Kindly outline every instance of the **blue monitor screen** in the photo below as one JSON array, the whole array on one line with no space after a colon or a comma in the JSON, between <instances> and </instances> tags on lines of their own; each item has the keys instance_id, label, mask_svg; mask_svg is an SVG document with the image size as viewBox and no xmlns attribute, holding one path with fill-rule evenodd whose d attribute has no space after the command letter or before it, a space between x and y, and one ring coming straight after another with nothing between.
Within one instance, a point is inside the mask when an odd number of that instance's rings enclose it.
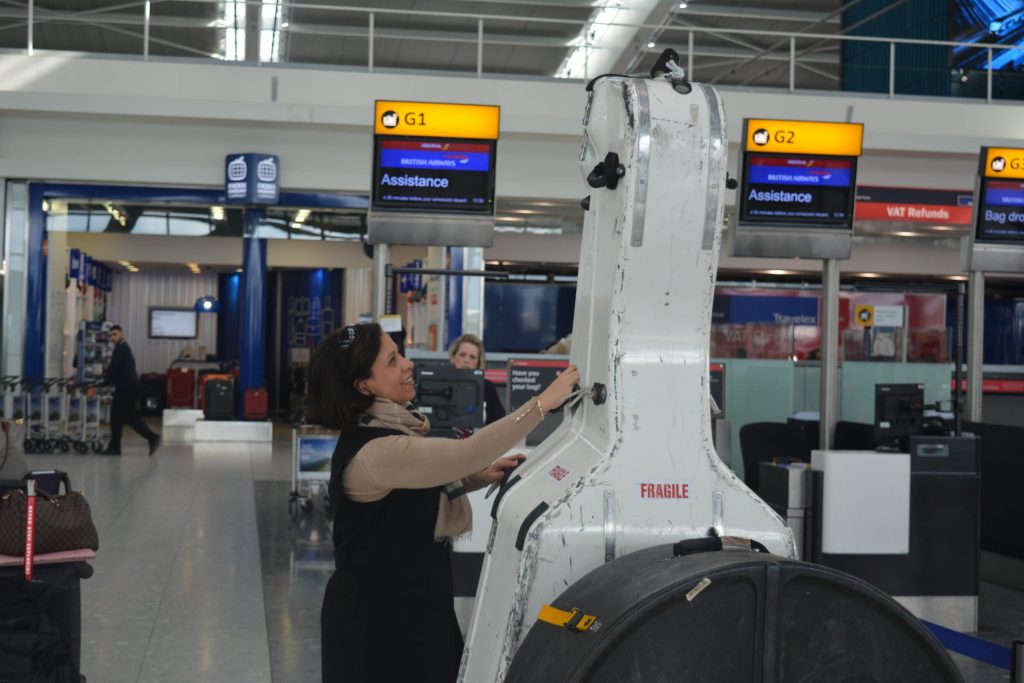
<instances>
[{"instance_id":1,"label":"blue monitor screen","mask_svg":"<svg viewBox=\"0 0 1024 683\"><path fill-rule=\"evenodd\" d=\"M489 213L494 211L494 143L490 141L462 141L439 139L378 137L376 143L374 173L373 207L378 208L423 211Z\"/></svg>"},{"instance_id":2,"label":"blue monitor screen","mask_svg":"<svg viewBox=\"0 0 1024 683\"><path fill-rule=\"evenodd\" d=\"M1024 181L984 179L982 182L980 206L976 208L977 220L976 240L982 241L1011 242L1017 243L1024 242Z\"/></svg>"},{"instance_id":3,"label":"blue monitor screen","mask_svg":"<svg viewBox=\"0 0 1024 683\"><path fill-rule=\"evenodd\" d=\"M846 228L852 225L854 194L855 160L851 158L755 153L745 155L743 180L740 199L740 220L744 222L817 225Z\"/></svg>"},{"instance_id":4,"label":"blue monitor screen","mask_svg":"<svg viewBox=\"0 0 1024 683\"><path fill-rule=\"evenodd\" d=\"M1024 46L1024 0L952 0L951 9L952 39L958 42L973 43L988 45L1015 45ZM980 47L955 47L952 51L952 66L965 69L988 69L988 50ZM994 49L992 63L992 70L1024 71L1024 50Z\"/></svg>"}]
</instances>

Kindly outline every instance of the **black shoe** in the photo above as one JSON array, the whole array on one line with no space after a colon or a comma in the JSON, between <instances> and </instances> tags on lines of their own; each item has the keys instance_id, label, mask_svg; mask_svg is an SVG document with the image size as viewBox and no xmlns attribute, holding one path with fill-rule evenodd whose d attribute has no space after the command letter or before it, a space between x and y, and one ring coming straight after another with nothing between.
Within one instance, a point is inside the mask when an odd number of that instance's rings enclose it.
<instances>
[{"instance_id":1,"label":"black shoe","mask_svg":"<svg viewBox=\"0 0 1024 683\"><path fill-rule=\"evenodd\" d=\"M122 455L120 449L114 450L108 447L108 448L100 452L101 455L118 456Z\"/></svg>"},{"instance_id":2,"label":"black shoe","mask_svg":"<svg viewBox=\"0 0 1024 683\"><path fill-rule=\"evenodd\" d=\"M161 442L161 437L157 436L149 440L149 455L152 456L157 450L160 446Z\"/></svg>"}]
</instances>

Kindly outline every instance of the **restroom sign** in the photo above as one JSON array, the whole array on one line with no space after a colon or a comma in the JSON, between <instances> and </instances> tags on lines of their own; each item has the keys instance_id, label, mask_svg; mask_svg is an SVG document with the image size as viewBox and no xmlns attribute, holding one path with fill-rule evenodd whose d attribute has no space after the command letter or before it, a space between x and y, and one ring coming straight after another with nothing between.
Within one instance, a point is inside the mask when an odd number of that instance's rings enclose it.
<instances>
[{"instance_id":1,"label":"restroom sign","mask_svg":"<svg viewBox=\"0 0 1024 683\"><path fill-rule=\"evenodd\" d=\"M896 305L856 305L855 310L855 326L868 328L873 327L898 328L904 326L904 307Z\"/></svg>"},{"instance_id":2,"label":"restroom sign","mask_svg":"<svg viewBox=\"0 0 1024 683\"><path fill-rule=\"evenodd\" d=\"M279 200L279 160L276 155L253 153L238 153L227 155L225 163L225 191L227 201L234 203L251 204L277 204Z\"/></svg>"}]
</instances>

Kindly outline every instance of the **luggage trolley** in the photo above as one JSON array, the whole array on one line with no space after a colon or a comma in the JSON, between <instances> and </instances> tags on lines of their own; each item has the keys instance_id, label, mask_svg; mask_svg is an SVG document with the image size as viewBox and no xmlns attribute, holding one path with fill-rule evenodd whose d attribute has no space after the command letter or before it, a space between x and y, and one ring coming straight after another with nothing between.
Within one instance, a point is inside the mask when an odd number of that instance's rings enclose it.
<instances>
[{"instance_id":1,"label":"luggage trolley","mask_svg":"<svg viewBox=\"0 0 1024 683\"><path fill-rule=\"evenodd\" d=\"M24 395L22 389L21 377L16 376L4 376L0 377L0 403L2 403L2 409L3 419L10 420L17 420L24 419L25 415Z\"/></svg>"},{"instance_id":2,"label":"luggage trolley","mask_svg":"<svg viewBox=\"0 0 1024 683\"><path fill-rule=\"evenodd\" d=\"M292 489L289 498L289 511L294 517L300 511L307 513L312 511L314 504L313 497L319 493L323 493L325 510L329 515L332 510L330 499L326 494L331 472L331 461L338 438L338 432L314 425L299 425L293 428L293 450Z\"/></svg>"}]
</instances>

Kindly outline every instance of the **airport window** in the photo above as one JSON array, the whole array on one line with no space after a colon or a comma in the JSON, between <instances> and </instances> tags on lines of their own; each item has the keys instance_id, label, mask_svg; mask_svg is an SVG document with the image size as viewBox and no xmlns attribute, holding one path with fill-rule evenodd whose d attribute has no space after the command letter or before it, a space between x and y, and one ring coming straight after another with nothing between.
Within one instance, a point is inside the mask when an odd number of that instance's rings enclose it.
<instances>
[{"instance_id":1,"label":"airport window","mask_svg":"<svg viewBox=\"0 0 1024 683\"><path fill-rule=\"evenodd\" d=\"M179 237L245 237L245 209L238 207L210 206L170 206L136 205L100 200L87 201L79 200L49 199L44 206L47 217L47 230L57 232L78 232L144 235L163 235ZM325 211L306 208L275 208L267 208L254 229L253 236L269 239L358 241L365 232L365 216L360 212Z\"/></svg>"}]
</instances>

